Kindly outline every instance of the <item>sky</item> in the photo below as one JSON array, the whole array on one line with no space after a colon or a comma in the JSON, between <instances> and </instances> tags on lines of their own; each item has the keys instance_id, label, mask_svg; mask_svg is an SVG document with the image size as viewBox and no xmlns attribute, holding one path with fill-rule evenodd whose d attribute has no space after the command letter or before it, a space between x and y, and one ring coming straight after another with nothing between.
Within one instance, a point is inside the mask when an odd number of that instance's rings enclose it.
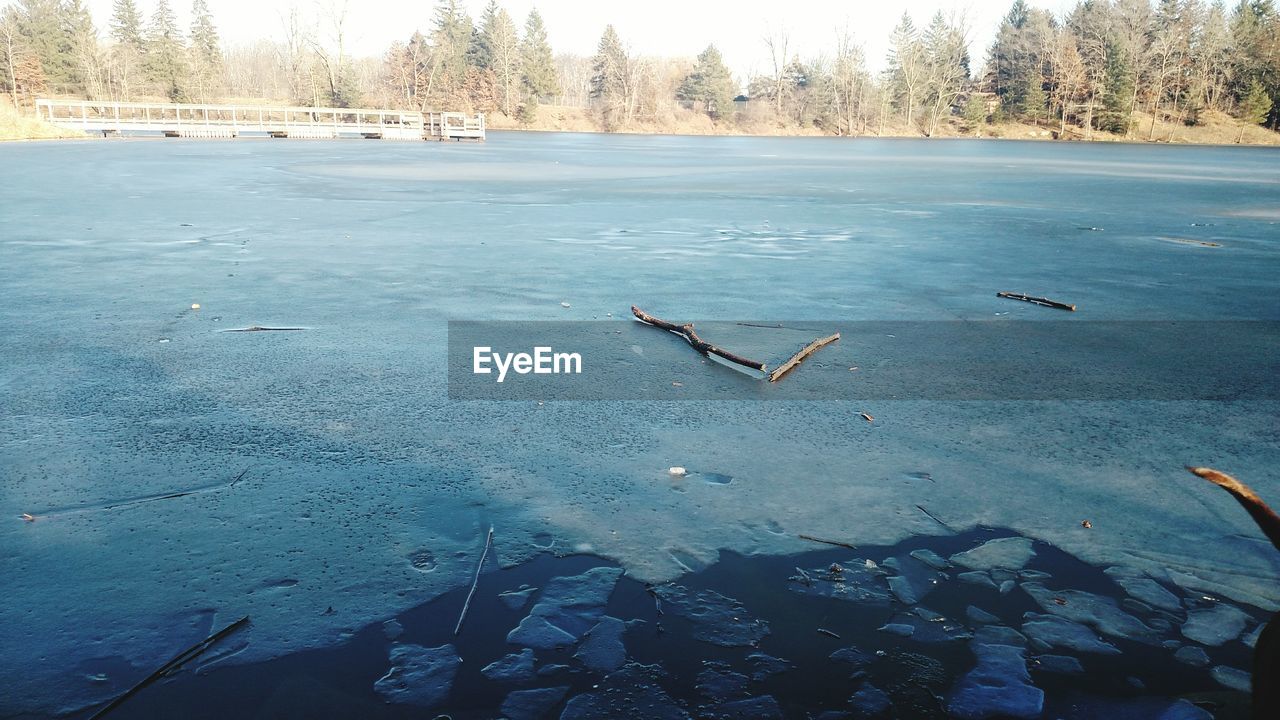
<instances>
[{"instance_id":1,"label":"sky","mask_svg":"<svg viewBox=\"0 0 1280 720\"><path fill-rule=\"evenodd\" d=\"M890 31L906 10L919 28L925 26L936 11L963 13L968 20L974 68L982 64L1000 18L1006 13L1013 0L836 0L779 2L772 0L499 0L520 27L534 5L542 13L554 51L591 56L606 25L612 23L631 50L647 56L694 57L713 42L740 80L771 67L763 36L784 28L796 53L803 58L834 49L836 34L845 29L864 47L872 70L883 68ZM381 56L392 41L405 39L416 29L429 29L435 0L348 0L347 44L356 55ZM331 5L341 6L343 0L207 0L224 42L235 43L282 35L282 19L294 5L305 15L322 16ZM112 0L88 0L87 4L104 33L111 13ZM171 0L184 28L189 24L190 0ZM1029 4L1061 13L1066 0L1032 0ZM478 18L488 0L460 0L474 19ZM156 0L136 0L149 18Z\"/></svg>"}]
</instances>

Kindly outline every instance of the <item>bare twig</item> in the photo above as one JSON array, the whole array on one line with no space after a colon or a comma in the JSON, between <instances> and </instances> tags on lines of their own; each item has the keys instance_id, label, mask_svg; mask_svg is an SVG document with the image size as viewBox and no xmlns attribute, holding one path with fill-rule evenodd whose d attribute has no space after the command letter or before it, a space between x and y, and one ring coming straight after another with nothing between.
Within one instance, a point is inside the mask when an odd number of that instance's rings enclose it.
<instances>
[{"instance_id":1,"label":"bare twig","mask_svg":"<svg viewBox=\"0 0 1280 720\"><path fill-rule=\"evenodd\" d=\"M954 533L954 531L948 524L944 522L921 505L915 505L919 510L927 516L949 531Z\"/></svg>"},{"instance_id":2,"label":"bare twig","mask_svg":"<svg viewBox=\"0 0 1280 720\"><path fill-rule=\"evenodd\" d=\"M808 540L814 542L836 546L854 550L858 549L853 545L839 541L824 539L804 534L800 534L797 536L801 539Z\"/></svg>"},{"instance_id":3,"label":"bare twig","mask_svg":"<svg viewBox=\"0 0 1280 720\"><path fill-rule=\"evenodd\" d=\"M1017 300L1048 307L1072 311L1076 311L1076 305L1063 303L1045 298L1032 296L1026 294L1009 292L997 292L998 297Z\"/></svg>"},{"instance_id":4,"label":"bare twig","mask_svg":"<svg viewBox=\"0 0 1280 720\"><path fill-rule=\"evenodd\" d=\"M819 633L838 640L841 639L839 634L824 628L817 628L817 632Z\"/></svg>"},{"instance_id":5,"label":"bare twig","mask_svg":"<svg viewBox=\"0 0 1280 720\"><path fill-rule=\"evenodd\" d=\"M455 636L459 634L478 584L483 566L489 549L492 544L494 529L491 525L487 535L483 551L477 566L473 583L465 601L455 629Z\"/></svg>"},{"instance_id":6,"label":"bare twig","mask_svg":"<svg viewBox=\"0 0 1280 720\"><path fill-rule=\"evenodd\" d=\"M809 355L824 346L840 339L840 332L831 335L813 340L789 359L769 373L768 379L771 383L779 380L800 363Z\"/></svg>"},{"instance_id":7,"label":"bare twig","mask_svg":"<svg viewBox=\"0 0 1280 720\"><path fill-rule=\"evenodd\" d=\"M693 348L704 355L714 354L736 364L751 368L761 372L765 371L766 367L764 363L748 359L744 357L722 349L703 340L694 331L694 327L692 323L676 324L650 315L633 305L631 309L635 317L645 323L683 336Z\"/></svg>"},{"instance_id":8,"label":"bare twig","mask_svg":"<svg viewBox=\"0 0 1280 720\"><path fill-rule=\"evenodd\" d=\"M246 615L177 655L151 674L93 714L88 720L97 720L116 708L128 699L149 685L175 672L188 662L202 654L223 638L240 629L250 621Z\"/></svg>"}]
</instances>

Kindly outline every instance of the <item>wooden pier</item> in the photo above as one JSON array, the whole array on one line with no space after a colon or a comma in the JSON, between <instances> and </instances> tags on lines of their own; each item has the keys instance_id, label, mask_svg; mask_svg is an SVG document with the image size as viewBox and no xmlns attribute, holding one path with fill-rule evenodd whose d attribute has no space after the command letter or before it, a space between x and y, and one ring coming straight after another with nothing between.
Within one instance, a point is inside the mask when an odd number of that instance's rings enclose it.
<instances>
[{"instance_id":1,"label":"wooden pier","mask_svg":"<svg viewBox=\"0 0 1280 720\"><path fill-rule=\"evenodd\" d=\"M470 115L458 112L421 112L384 109L161 103L139 103L37 99L36 110L41 119L64 128L104 134L157 134L169 137L212 138L262 137L279 138L335 139L341 138L405 140L485 140L485 114Z\"/></svg>"}]
</instances>

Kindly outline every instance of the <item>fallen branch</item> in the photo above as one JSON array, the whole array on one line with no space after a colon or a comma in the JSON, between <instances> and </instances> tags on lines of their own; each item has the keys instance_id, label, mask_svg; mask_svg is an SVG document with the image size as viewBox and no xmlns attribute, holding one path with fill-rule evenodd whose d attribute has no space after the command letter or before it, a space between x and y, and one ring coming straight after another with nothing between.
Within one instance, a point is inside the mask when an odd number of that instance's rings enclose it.
<instances>
[{"instance_id":1,"label":"fallen branch","mask_svg":"<svg viewBox=\"0 0 1280 720\"><path fill-rule=\"evenodd\" d=\"M471 601L477 588L483 566L489 549L492 544L494 529L492 525L488 532L484 548L477 567L473 583L465 601L459 619L455 628L455 636L459 634L466 617L469 607Z\"/></svg>"},{"instance_id":2,"label":"fallen branch","mask_svg":"<svg viewBox=\"0 0 1280 720\"><path fill-rule=\"evenodd\" d=\"M820 627L816 629L818 633L838 640L842 638L838 634L830 630Z\"/></svg>"},{"instance_id":3,"label":"fallen branch","mask_svg":"<svg viewBox=\"0 0 1280 720\"><path fill-rule=\"evenodd\" d=\"M1076 305L1063 303L1045 298L1032 296L1020 293L1002 292L997 292L998 297L1017 300L1048 307L1072 311L1076 311Z\"/></svg>"},{"instance_id":4,"label":"fallen branch","mask_svg":"<svg viewBox=\"0 0 1280 720\"><path fill-rule=\"evenodd\" d=\"M224 330L221 332L260 332L283 331L301 331L307 329L300 327L276 327L258 326L256 325L244 328L236 328Z\"/></svg>"},{"instance_id":5,"label":"fallen branch","mask_svg":"<svg viewBox=\"0 0 1280 720\"><path fill-rule=\"evenodd\" d=\"M1207 467L1196 467L1186 466L1188 471L1221 487L1233 496L1245 509L1276 548L1280 550L1280 517L1248 486L1231 476Z\"/></svg>"},{"instance_id":6,"label":"fallen branch","mask_svg":"<svg viewBox=\"0 0 1280 720\"><path fill-rule=\"evenodd\" d=\"M751 368L761 372L765 371L766 367L764 363L748 359L717 347L701 339L694 331L693 323L678 325L650 315L633 305L631 309L635 317L645 323L683 336L692 347L703 355L714 354L736 364Z\"/></svg>"},{"instance_id":7,"label":"fallen branch","mask_svg":"<svg viewBox=\"0 0 1280 720\"><path fill-rule=\"evenodd\" d=\"M936 522L944 528L953 533L956 532L951 527L921 505L917 504L916 507L924 514Z\"/></svg>"},{"instance_id":8,"label":"fallen branch","mask_svg":"<svg viewBox=\"0 0 1280 720\"><path fill-rule=\"evenodd\" d=\"M853 550L857 550L856 546L846 543L840 541L830 540L819 538L810 535L800 534L797 536L801 539L819 543L841 547Z\"/></svg>"},{"instance_id":9,"label":"fallen branch","mask_svg":"<svg viewBox=\"0 0 1280 720\"><path fill-rule=\"evenodd\" d=\"M88 720L97 720L116 708L128 699L149 685L175 672L188 662L201 655L220 640L241 628L249 622L249 617L245 616L227 626L177 655L151 674L93 714Z\"/></svg>"},{"instance_id":10,"label":"fallen branch","mask_svg":"<svg viewBox=\"0 0 1280 720\"><path fill-rule=\"evenodd\" d=\"M769 373L768 378L769 382L777 382L787 373L802 362L807 356L824 346L840 339L840 332L828 336L816 339L796 353L792 357Z\"/></svg>"}]
</instances>

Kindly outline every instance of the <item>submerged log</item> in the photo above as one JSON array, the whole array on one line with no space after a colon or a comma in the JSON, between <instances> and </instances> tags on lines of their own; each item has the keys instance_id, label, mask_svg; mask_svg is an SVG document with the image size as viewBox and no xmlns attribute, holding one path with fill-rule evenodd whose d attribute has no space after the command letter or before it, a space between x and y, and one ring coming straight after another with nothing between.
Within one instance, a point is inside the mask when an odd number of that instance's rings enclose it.
<instances>
[{"instance_id":1,"label":"submerged log","mask_svg":"<svg viewBox=\"0 0 1280 720\"><path fill-rule=\"evenodd\" d=\"M1030 296L1026 294L1000 291L996 293L998 297L1017 300L1048 307L1066 310L1075 312L1076 308L1076 304L1068 304L1041 297Z\"/></svg>"},{"instance_id":2,"label":"submerged log","mask_svg":"<svg viewBox=\"0 0 1280 720\"><path fill-rule=\"evenodd\" d=\"M769 373L768 378L769 382L777 382L787 373L802 362L807 356L824 346L840 339L840 332L828 336L816 339L796 353L792 357Z\"/></svg>"},{"instance_id":3,"label":"submerged log","mask_svg":"<svg viewBox=\"0 0 1280 720\"><path fill-rule=\"evenodd\" d=\"M703 340L694 332L694 327L692 323L676 324L650 315L633 305L631 309L635 317L645 323L683 336L692 347L703 355L713 354L731 362L740 365L762 372L766 369L765 363L749 359L718 347Z\"/></svg>"}]
</instances>

